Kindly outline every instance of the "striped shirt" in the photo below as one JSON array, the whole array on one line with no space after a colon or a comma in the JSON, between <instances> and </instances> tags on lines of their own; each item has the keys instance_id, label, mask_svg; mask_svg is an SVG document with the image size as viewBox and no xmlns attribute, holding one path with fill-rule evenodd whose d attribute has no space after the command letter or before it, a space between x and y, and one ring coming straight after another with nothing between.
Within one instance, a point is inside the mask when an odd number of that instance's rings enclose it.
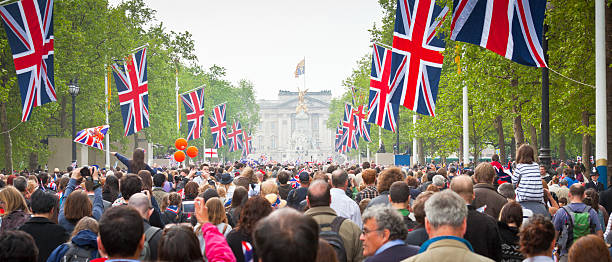
<instances>
[{"instance_id":1,"label":"striped shirt","mask_svg":"<svg viewBox=\"0 0 612 262\"><path fill-rule=\"evenodd\" d=\"M519 202L528 201L532 201L543 202L543 186L538 164L534 162L530 164L517 164L512 175L512 182L516 187L516 200Z\"/></svg>"}]
</instances>

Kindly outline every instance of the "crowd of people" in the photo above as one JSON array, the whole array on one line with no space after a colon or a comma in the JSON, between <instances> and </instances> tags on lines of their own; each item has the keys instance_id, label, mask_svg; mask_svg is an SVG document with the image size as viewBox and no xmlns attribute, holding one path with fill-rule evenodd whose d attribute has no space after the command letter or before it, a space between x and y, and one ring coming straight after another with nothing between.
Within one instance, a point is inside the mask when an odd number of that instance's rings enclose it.
<instances>
[{"instance_id":1,"label":"crowd of people","mask_svg":"<svg viewBox=\"0 0 612 262\"><path fill-rule=\"evenodd\" d=\"M358 164L310 163L301 165L228 163L195 165L181 168L151 167L145 163L143 149L135 150L132 159L113 153L128 169L99 169L94 166L61 170L0 174L0 261L200 261L338 261L342 262L377 261L611 261L612 227L608 210L612 210L612 188L606 189L599 183L596 170L588 174L580 163L560 163L550 168L538 164L534 148L524 144L517 151L516 160L505 168L495 154L490 162L483 162L472 168L464 168L456 164L431 164L408 167L382 166L366 162Z\"/></svg>"}]
</instances>

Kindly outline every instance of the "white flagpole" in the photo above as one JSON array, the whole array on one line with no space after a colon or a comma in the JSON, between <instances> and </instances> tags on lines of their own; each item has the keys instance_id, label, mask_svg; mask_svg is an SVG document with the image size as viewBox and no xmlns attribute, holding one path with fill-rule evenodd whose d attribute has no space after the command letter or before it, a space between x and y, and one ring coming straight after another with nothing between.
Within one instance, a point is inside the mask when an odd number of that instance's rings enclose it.
<instances>
[{"instance_id":1,"label":"white flagpole","mask_svg":"<svg viewBox=\"0 0 612 262\"><path fill-rule=\"evenodd\" d=\"M104 87L106 100L105 113L105 121L106 125L109 125L109 103L110 103L109 99L108 78L108 74L107 70L108 70L107 64L105 64L104 67L105 79L105 83ZM109 135L108 131L105 137L105 148L106 146L105 154L105 158L106 162L105 167L110 170L110 154L109 137L110 133Z\"/></svg>"},{"instance_id":2,"label":"white flagpole","mask_svg":"<svg viewBox=\"0 0 612 262\"><path fill-rule=\"evenodd\" d=\"M303 69L304 67L303 71L304 70L303 74L304 90L306 90L306 80L305 65L305 55L303 59L304 60L304 64Z\"/></svg>"},{"instance_id":3,"label":"white flagpole","mask_svg":"<svg viewBox=\"0 0 612 262\"><path fill-rule=\"evenodd\" d=\"M462 109L463 118L462 123L463 121L463 163L466 168L469 162L469 128L468 105L468 92L467 85L463 84L463 95L462 93L463 100L463 111Z\"/></svg>"},{"instance_id":4,"label":"white flagpole","mask_svg":"<svg viewBox=\"0 0 612 262\"><path fill-rule=\"evenodd\" d=\"M177 135L180 134L179 109L179 97L178 90L179 92L178 77L178 68L175 75L175 87L176 105L176 119L177 131Z\"/></svg>"},{"instance_id":5,"label":"white flagpole","mask_svg":"<svg viewBox=\"0 0 612 262\"><path fill-rule=\"evenodd\" d=\"M413 165L417 164L418 160L417 144L417 140L416 133L415 136L413 138L413 145L412 155L413 153L412 160L413 160L412 165ZM416 126L417 120L417 113L413 114L413 128L417 127Z\"/></svg>"},{"instance_id":6,"label":"white flagpole","mask_svg":"<svg viewBox=\"0 0 612 262\"><path fill-rule=\"evenodd\" d=\"M596 114L595 118L596 130L595 139L596 143L595 150L595 165L599 175L599 180L606 189L608 184L607 177L607 149L607 116L606 93L606 53L605 26L606 28L605 13L606 5L605 0L596 0L595 3L595 49L596 83L595 98Z\"/></svg>"}]
</instances>

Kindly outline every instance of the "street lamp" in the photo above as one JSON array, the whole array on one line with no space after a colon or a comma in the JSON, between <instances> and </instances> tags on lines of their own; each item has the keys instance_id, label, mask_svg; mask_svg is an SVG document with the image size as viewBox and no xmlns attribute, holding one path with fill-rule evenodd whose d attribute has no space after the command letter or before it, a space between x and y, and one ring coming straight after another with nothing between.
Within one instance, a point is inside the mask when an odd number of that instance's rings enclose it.
<instances>
[{"instance_id":1,"label":"street lamp","mask_svg":"<svg viewBox=\"0 0 612 262\"><path fill-rule=\"evenodd\" d=\"M68 86L68 90L72 97L72 140L75 136L76 137L75 116L76 116L75 111L75 99L79 92L79 88L76 78L73 82L71 79ZM72 144L72 163L76 162L77 158L76 155L76 144L73 140Z\"/></svg>"}]
</instances>

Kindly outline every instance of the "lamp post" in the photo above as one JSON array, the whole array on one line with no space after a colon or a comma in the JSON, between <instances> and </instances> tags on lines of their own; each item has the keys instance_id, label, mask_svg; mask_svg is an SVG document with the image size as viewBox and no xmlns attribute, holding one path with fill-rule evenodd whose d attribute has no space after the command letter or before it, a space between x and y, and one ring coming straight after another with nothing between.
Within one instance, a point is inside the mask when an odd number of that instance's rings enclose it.
<instances>
[{"instance_id":1,"label":"lamp post","mask_svg":"<svg viewBox=\"0 0 612 262\"><path fill-rule=\"evenodd\" d=\"M79 88L76 78L73 82L71 79L68 86L68 90L72 97L72 138L76 137L75 116L76 116L75 111L75 99L79 92ZM76 144L73 140L72 145L72 163L76 162L77 158L76 153Z\"/></svg>"}]
</instances>

